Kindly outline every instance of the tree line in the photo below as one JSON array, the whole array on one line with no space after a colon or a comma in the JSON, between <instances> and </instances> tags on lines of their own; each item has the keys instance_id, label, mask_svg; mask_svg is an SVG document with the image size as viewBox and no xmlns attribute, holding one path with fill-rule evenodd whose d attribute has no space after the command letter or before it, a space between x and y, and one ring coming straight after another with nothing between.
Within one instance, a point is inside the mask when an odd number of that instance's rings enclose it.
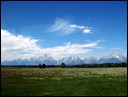
<instances>
[{"instance_id":1,"label":"tree line","mask_svg":"<svg viewBox=\"0 0 128 97\"><path fill-rule=\"evenodd\" d=\"M7 65L9 66L5 65L1 65L1 67L21 67L26 68L24 67L33 68L52 68L50 67L54 68L58 67L65 68L99 68L112 67L127 67L127 63L123 62L121 63L110 63L96 64L86 64L72 65L67 65L64 63L59 64L61 65L48 65L44 64L34 65Z\"/></svg>"},{"instance_id":2,"label":"tree line","mask_svg":"<svg viewBox=\"0 0 128 97\"><path fill-rule=\"evenodd\" d=\"M111 67L127 67L127 63L123 62L121 63L110 63L96 64L88 64L74 65L65 65L63 62L61 65L62 68L67 68L65 67L73 68L71 67L82 68L98 68Z\"/></svg>"},{"instance_id":3,"label":"tree line","mask_svg":"<svg viewBox=\"0 0 128 97\"><path fill-rule=\"evenodd\" d=\"M123 62L121 63L110 63L96 64L87 64L73 65L66 65L65 63L61 63L61 65L47 65L47 66L44 64L40 65L42 64L39 64L39 68L53 67L57 67L66 68L74 68L72 67L79 68L99 68L112 67L127 67L127 63Z\"/></svg>"}]
</instances>

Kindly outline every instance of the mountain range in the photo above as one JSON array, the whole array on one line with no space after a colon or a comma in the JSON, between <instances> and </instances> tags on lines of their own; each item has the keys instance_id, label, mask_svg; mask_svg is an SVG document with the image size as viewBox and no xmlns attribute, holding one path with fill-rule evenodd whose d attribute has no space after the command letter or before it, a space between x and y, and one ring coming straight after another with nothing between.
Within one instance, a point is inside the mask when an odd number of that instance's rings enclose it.
<instances>
[{"instance_id":1,"label":"mountain range","mask_svg":"<svg viewBox=\"0 0 128 97\"><path fill-rule=\"evenodd\" d=\"M94 57L92 56L87 56L82 59L81 59L78 57L73 57L71 56L60 59L58 61L56 60L51 56L47 54L44 55L39 57L33 57L29 59L17 59L10 61L5 61L1 62L1 65L36 65L40 64L55 65L60 65L62 62L66 64L67 65L71 65L86 64L94 64L109 63L116 63L127 62L127 57L125 57L119 52L114 52L112 53L107 55L103 57L98 60Z\"/></svg>"}]
</instances>

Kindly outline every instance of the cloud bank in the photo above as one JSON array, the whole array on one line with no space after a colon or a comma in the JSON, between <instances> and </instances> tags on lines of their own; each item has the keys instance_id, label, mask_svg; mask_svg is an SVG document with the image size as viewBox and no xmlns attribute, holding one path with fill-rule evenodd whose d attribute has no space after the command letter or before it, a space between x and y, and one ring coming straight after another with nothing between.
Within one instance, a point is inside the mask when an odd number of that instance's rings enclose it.
<instances>
[{"instance_id":1,"label":"cloud bank","mask_svg":"<svg viewBox=\"0 0 128 97\"><path fill-rule=\"evenodd\" d=\"M46 53L51 55L52 56L57 59L67 56L74 55L85 54L91 51L93 50L91 49L98 47L100 42L98 41L88 43L84 44L78 44L69 42L64 44L64 45L48 48L41 47L38 43L39 41L38 39L34 39L29 36L25 37L27 36L19 35L14 35L9 32L9 31L2 29L1 30L1 60L3 61L8 60L19 59L17 58L24 59L28 59L32 57L37 57L41 56Z\"/></svg>"}]
</instances>

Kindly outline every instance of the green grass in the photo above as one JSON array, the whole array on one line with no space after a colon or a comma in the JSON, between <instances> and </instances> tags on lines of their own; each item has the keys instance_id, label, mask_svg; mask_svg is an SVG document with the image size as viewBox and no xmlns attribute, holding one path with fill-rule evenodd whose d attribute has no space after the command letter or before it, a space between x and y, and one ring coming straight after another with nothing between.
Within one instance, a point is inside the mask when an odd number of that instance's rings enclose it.
<instances>
[{"instance_id":1,"label":"green grass","mask_svg":"<svg viewBox=\"0 0 128 97\"><path fill-rule=\"evenodd\" d=\"M1 95L4 96L126 96L127 94L127 68L69 68L61 69L63 68L48 68L44 69L32 68L2 68L1 71Z\"/></svg>"}]
</instances>

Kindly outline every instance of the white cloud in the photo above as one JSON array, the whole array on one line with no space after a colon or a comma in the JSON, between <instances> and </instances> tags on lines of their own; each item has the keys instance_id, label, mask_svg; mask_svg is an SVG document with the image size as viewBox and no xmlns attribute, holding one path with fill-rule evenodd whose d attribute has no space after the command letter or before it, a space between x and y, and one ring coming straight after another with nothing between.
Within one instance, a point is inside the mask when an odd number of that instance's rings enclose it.
<instances>
[{"instance_id":1,"label":"white cloud","mask_svg":"<svg viewBox=\"0 0 128 97\"><path fill-rule=\"evenodd\" d=\"M83 29L83 33L92 33L90 29Z\"/></svg>"},{"instance_id":2,"label":"white cloud","mask_svg":"<svg viewBox=\"0 0 128 97\"><path fill-rule=\"evenodd\" d=\"M16 58L20 58L22 59L31 57L29 55L31 54L31 56L35 53L37 53L34 51L39 51L41 49L37 44L38 40L34 39L33 39L30 37L25 37L21 35L14 35L9 32L6 30L1 29L1 48L2 58L0 59L5 60L11 60Z\"/></svg>"},{"instance_id":3,"label":"white cloud","mask_svg":"<svg viewBox=\"0 0 128 97\"><path fill-rule=\"evenodd\" d=\"M85 33L92 33L91 29L89 27L76 25L77 24L71 24L70 27L73 28L77 28L82 30L84 34Z\"/></svg>"},{"instance_id":4,"label":"white cloud","mask_svg":"<svg viewBox=\"0 0 128 97\"><path fill-rule=\"evenodd\" d=\"M11 60L20 58L21 59L28 59L32 57L36 57L37 55L37 57L42 56L42 55L47 53L48 54L52 55L53 57L57 59L67 56L72 55L76 55L85 54L89 52L94 48L98 47L99 43L99 41L92 42L90 43L82 44L78 44L69 42L64 44L65 45L59 46L48 48L40 47L42 46L38 45L38 41L39 41L38 39L34 39L30 37L26 37L21 35L14 35L9 32L9 31L1 29L1 59L2 61L7 60Z\"/></svg>"},{"instance_id":5,"label":"white cloud","mask_svg":"<svg viewBox=\"0 0 128 97\"><path fill-rule=\"evenodd\" d=\"M57 18L52 26L49 27L49 31L52 32L59 32L63 34L64 35L70 34L76 32L78 30L82 30L83 33L92 33L91 29L88 27L84 26L80 26L76 24L72 24L68 21L64 19Z\"/></svg>"}]
</instances>

